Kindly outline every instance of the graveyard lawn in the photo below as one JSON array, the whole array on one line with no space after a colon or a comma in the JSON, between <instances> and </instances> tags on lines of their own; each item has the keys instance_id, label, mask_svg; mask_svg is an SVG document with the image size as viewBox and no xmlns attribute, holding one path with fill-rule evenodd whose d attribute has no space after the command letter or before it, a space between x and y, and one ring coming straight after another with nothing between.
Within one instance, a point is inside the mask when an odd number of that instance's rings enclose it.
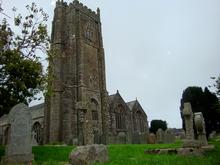
<instances>
[{"instance_id":1,"label":"graveyard lawn","mask_svg":"<svg viewBox=\"0 0 220 165\"><path fill-rule=\"evenodd\" d=\"M174 165L172 164L179 165L215 165L220 164L220 141L213 141L209 143L215 145L215 149L206 153L205 156L189 156L167 155L158 155L146 154L143 152L147 149L170 148L176 148L180 147L181 143L169 144L151 144L129 145L108 145L109 153L109 162L100 164L98 163L95 165L149 165L153 164L158 165ZM71 151L74 147L72 146L38 146L33 148L33 152L35 156L35 160L33 165L63 165L68 163L68 156ZM0 147L0 156L4 155L4 147Z\"/></svg>"}]
</instances>

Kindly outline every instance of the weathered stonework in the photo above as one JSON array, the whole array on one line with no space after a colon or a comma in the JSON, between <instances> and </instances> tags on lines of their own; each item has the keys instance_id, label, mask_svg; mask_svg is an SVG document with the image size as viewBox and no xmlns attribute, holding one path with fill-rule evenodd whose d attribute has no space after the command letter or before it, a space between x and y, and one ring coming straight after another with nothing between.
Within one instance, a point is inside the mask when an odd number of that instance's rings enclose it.
<instances>
[{"instance_id":1,"label":"weathered stonework","mask_svg":"<svg viewBox=\"0 0 220 165\"><path fill-rule=\"evenodd\" d=\"M94 12L76 0L69 4L62 1L58 0L54 12L54 17L51 37L52 41L51 46L53 54L49 61L50 73L52 80L51 84L52 90L51 96L45 98L45 103L31 107L30 108L32 116L32 141L34 145L45 143L61 143L79 145L93 144L118 143L122 144L127 143L147 143L149 131L148 126L147 116L140 104L137 100L126 103L117 91L117 93L109 96L106 90L105 69L105 62L102 38L100 16L100 11ZM0 118L0 142L4 145L7 141L8 121L7 115Z\"/></svg>"},{"instance_id":2,"label":"weathered stonework","mask_svg":"<svg viewBox=\"0 0 220 165\"><path fill-rule=\"evenodd\" d=\"M12 108L12 109L9 114L9 119L8 117L9 122L8 141L6 147L6 155L2 158L3 164L12 164L27 163L27 164L31 163L34 157L32 153L31 136L31 114L28 108L25 104L21 103L23 104L18 104Z\"/></svg>"},{"instance_id":3,"label":"weathered stonework","mask_svg":"<svg viewBox=\"0 0 220 165\"><path fill-rule=\"evenodd\" d=\"M161 128L159 128L156 133L156 135L157 143L161 144L164 143L164 139L165 133Z\"/></svg>"},{"instance_id":4,"label":"weathered stonework","mask_svg":"<svg viewBox=\"0 0 220 165\"><path fill-rule=\"evenodd\" d=\"M193 114L192 110L191 105L190 103L184 103L184 107L183 112L185 123L186 135L186 139L189 140L194 140L194 136L193 121Z\"/></svg>"},{"instance_id":5,"label":"weathered stonework","mask_svg":"<svg viewBox=\"0 0 220 165\"><path fill-rule=\"evenodd\" d=\"M194 120L196 129L198 136L198 140L200 141L203 146L209 145L208 144L206 136L205 123L202 112L196 112L198 113L194 113Z\"/></svg>"},{"instance_id":6,"label":"weathered stonework","mask_svg":"<svg viewBox=\"0 0 220 165\"><path fill-rule=\"evenodd\" d=\"M148 143L151 144L155 144L156 142L156 135L154 133L150 133L148 139Z\"/></svg>"},{"instance_id":7,"label":"weathered stonework","mask_svg":"<svg viewBox=\"0 0 220 165\"><path fill-rule=\"evenodd\" d=\"M165 129L164 136L164 143L168 144L169 143L174 143L175 141L175 136L171 129L167 129L166 131Z\"/></svg>"},{"instance_id":8,"label":"weathered stonework","mask_svg":"<svg viewBox=\"0 0 220 165\"><path fill-rule=\"evenodd\" d=\"M108 151L107 146L103 145L94 144L92 145L79 146L73 149L69 156L69 163L72 165L92 165L98 163L103 163L107 161L108 161Z\"/></svg>"},{"instance_id":9,"label":"weathered stonework","mask_svg":"<svg viewBox=\"0 0 220 165\"><path fill-rule=\"evenodd\" d=\"M57 1L54 13L52 32L52 39L51 46L54 56L50 64L54 78L52 82L52 96L48 98L47 106L45 109L45 116L46 120L45 125L45 142L49 143L58 142L72 143L72 139L78 139L79 144L105 143L106 135L108 128L106 123L107 111L107 96L105 74L105 69L104 52L102 40L100 16L99 15L99 9L96 13L81 4L76 0L68 5L62 1Z\"/></svg>"}]
</instances>

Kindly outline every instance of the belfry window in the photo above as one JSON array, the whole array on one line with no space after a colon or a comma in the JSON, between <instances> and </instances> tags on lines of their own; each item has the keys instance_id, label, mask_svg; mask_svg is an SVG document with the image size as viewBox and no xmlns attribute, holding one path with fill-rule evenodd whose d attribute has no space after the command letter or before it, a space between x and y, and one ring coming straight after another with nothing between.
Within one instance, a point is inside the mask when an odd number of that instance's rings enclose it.
<instances>
[{"instance_id":1,"label":"belfry window","mask_svg":"<svg viewBox=\"0 0 220 165\"><path fill-rule=\"evenodd\" d=\"M144 132L144 122L142 117L142 113L139 111L137 111L135 117L135 127L136 131L140 132Z\"/></svg>"}]
</instances>

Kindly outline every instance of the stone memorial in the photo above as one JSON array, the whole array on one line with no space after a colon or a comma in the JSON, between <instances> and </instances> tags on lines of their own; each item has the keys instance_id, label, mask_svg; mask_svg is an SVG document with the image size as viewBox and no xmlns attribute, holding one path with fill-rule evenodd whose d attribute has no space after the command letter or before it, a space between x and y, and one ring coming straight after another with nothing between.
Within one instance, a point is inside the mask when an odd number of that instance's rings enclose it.
<instances>
[{"instance_id":1,"label":"stone memorial","mask_svg":"<svg viewBox=\"0 0 220 165\"><path fill-rule=\"evenodd\" d=\"M154 133L150 133L149 137L148 138L148 143L151 144L155 144L156 142L156 135Z\"/></svg>"},{"instance_id":2,"label":"stone memorial","mask_svg":"<svg viewBox=\"0 0 220 165\"><path fill-rule=\"evenodd\" d=\"M164 131L160 128L159 128L156 133L157 143L164 143Z\"/></svg>"},{"instance_id":3,"label":"stone memorial","mask_svg":"<svg viewBox=\"0 0 220 165\"><path fill-rule=\"evenodd\" d=\"M188 101L187 103L184 103L183 115L184 117L185 122L186 138L188 140L192 140L194 139L194 135L193 122L193 114L192 110L191 105Z\"/></svg>"},{"instance_id":4,"label":"stone memorial","mask_svg":"<svg viewBox=\"0 0 220 165\"><path fill-rule=\"evenodd\" d=\"M198 139L201 144L201 145L205 146L208 145L207 139L206 136L205 123L204 118L202 112L196 112L198 113L194 113L194 119L196 130L198 135Z\"/></svg>"},{"instance_id":5,"label":"stone memorial","mask_svg":"<svg viewBox=\"0 0 220 165\"><path fill-rule=\"evenodd\" d=\"M8 133L8 142L6 146L6 150L5 155L2 160L4 165L5 164L23 164L23 163L27 164L31 163L34 157L32 153L31 131L31 125L32 121L31 114L28 108L25 104L21 103L22 104L18 104L12 108L9 114L9 123L10 125Z\"/></svg>"},{"instance_id":6,"label":"stone memorial","mask_svg":"<svg viewBox=\"0 0 220 165\"><path fill-rule=\"evenodd\" d=\"M69 163L72 165L92 165L96 163L102 163L108 161L108 151L106 146L101 144L102 145L94 144L93 145L79 146L70 153L69 158Z\"/></svg>"},{"instance_id":7,"label":"stone memorial","mask_svg":"<svg viewBox=\"0 0 220 165\"><path fill-rule=\"evenodd\" d=\"M184 117L185 122L186 138L183 142L183 147L186 148L192 147L194 148L201 147L201 143L200 142L195 140L193 124L193 114L192 110L191 105L188 101L187 103L184 103L183 115Z\"/></svg>"},{"instance_id":8,"label":"stone memorial","mask_svg":"<svg viewBox=\"0 0 220 165\"><path fill-rule=\"evenodd\" d=\"M214 140L216 137L216 131L212 131L209 135L209 140Z\"/></svg>"},{"instance_id":9,"label":"stone memorial","mask_svg":"<svg viewBox=\"0 0 220 165\"><path fill-rule=\"evenodd\" d=\"M164 134L164 143L174 143L175 141L175 136L172 131L171 129L167 129Z\"/></svg>"}]
</instances>

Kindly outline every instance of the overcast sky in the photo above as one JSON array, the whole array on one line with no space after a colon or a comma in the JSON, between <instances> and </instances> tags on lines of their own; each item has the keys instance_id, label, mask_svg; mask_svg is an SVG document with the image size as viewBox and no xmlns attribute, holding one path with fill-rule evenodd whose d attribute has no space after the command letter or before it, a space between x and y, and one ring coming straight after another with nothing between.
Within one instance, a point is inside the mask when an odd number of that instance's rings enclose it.
<instances>
[{"instance_id":1,"label":"overcast sky","mask_svg":"<svg viewBox=\"0 0 220 165\"><path fill-rule=\"evenodd\" d=\"M141 0L137 1L121 0L82 0L80 1L93 10L99 7L101 11L101 15L103 38L105 51L107 87L109 94L115 93L117 89L126 102L133 100L137 97L148 116L148 120L159 119L166 120L169 127L173 127L180 128L182 123L179 111L181 95L184 89L189 86L197 86L204 87L211 84L210 77L220 75L220 0ZM24 6L34 1L34 0L3 0L3 7L6 13L15 5L20 11L24 11ZM44 8L50 17L48 24L50 30L53 13L54 5L55 0L35 0L38 5ZM66 0L68 3L72 0Z\"/></svg>"}]
</instances>

